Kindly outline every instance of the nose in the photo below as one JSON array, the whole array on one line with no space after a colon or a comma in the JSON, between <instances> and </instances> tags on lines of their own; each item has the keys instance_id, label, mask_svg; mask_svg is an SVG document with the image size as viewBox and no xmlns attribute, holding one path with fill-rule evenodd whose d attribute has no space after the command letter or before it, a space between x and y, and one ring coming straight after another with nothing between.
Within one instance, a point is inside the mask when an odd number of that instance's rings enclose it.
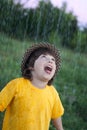
<instances>
[{"instance_id":1,"label":"nose","mask_svg":"<svg viewBox=\"0 0 87 130\"><path fill-rule=\"evenodd\" d=\"M51 63L52 63L52 59L51 58L47 58L48 62Z\"/></svg>"}]
</instances>

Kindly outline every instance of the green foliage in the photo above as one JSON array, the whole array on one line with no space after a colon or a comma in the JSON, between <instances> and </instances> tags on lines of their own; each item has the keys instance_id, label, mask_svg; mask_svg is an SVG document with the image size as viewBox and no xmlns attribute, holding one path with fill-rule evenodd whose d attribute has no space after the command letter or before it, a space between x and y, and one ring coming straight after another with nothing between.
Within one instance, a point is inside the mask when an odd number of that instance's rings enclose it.
<instances>
[{"instance_id":1,"label":"green foliage","mask_svg":"<svg viewBox=\"0 0 87 130\"><path fill-rule=\"evenodd\" d=\"M87 65L86 54L85 54L74 52L68 49L60 47L62 60L62 64L60 72L58 73L56 78L54 84L59 93L63 104L65 109L65 113L62 119L63 119L63 123L64 127L65 130L86 130L87 128L87 105ZM27 48L33 43L35 43L35 41L20 41L10 38L6 37L4 34L0 34L0 69L1 67L0 74L0 90L2 89L7 82L14 78L19 77L21 76L20 67L22 57L26 49ZM1 127L3 116L4 113L0 113L0 130L1 128ZM52 124L50 126L50 130L55 130L55 129Z\"/></svg>"},{"instance_id":2,"label":"green foliage","mask_svg":"<svg viewBox=\"0 0 87 130\"><path fill-rule=\"evenodd\" d=\"M70 48L79 52L87 52L87 43L86 45L87 37L87 27L83 28L83 30L79 30L77 21L78 23L76 16L74 16L72 12L66 13L67 4L63 2L63 6L61 8L57 8L52 5L50 1L47 3L43 2L45 1L40 1L39 5L37 8L33 9L25 9L19 4L14 4L13 0L8 0L10 1L4 0L0 0L0 32L3 32L11 36L22 40L26 38L27 37L33 39L37 40L36 41L40 39L44 41L53 41L53 43L56 42L57 44L61 44L63 46Z\"/></svg>"},{"instance_id":3,"label":"green foliage","mask_svg":"<svg viewBox=\"0 0 87 130\"><path fill-rule=\"evenodd\" d=\"M15 4L11 1L14 1L12 0L8 2L7 0L0 0L0 31L5 33L13 37L24 40L26 37L36 39L34 40L38 40L40 39L44 41L49 41L52 34L55 35L56 33L56 38L60 39L61 45L64 46L74 49L78 46L78 41L77 37L79 38L78 34L79 30L76 17L74 16L72 12L68 13L66 13L66 7L67 7L65 3L63 5L60 9L55 7L50 3L52 2L45 3L44 1L40 1L39 5L37 8L33 9L25 9L19 4ZM82 41L83 41L84 39L84 43L82 42L81 46L81 49L82 51L87 50L86 43L86 33L84 30L81 35ZM78 48L77 49L78 51Z\"/></svg>"},{"instance_id":4,"label":"green foliage","mask_svg":"<svg viewBox=\"0 0 87 130\"><path fill-rule=\"evenodd\" d=\"M86 55L80 53L76 53L66 49L63 49L62 52L62 61L63 61L60 73L59 72L58 77L55 82L57 90L61 93L60 94L65 110L65 113L63 117L63 122L66 130L85 130L87 129L87 123L86 125L87 120L86 116L87 114L87 110L86 112L87 106L87 102L86 104L87 97L86 92L87 94L87 78L86 74L87 72L86 65L87 67Z\"/></svg>"}]
</instances>

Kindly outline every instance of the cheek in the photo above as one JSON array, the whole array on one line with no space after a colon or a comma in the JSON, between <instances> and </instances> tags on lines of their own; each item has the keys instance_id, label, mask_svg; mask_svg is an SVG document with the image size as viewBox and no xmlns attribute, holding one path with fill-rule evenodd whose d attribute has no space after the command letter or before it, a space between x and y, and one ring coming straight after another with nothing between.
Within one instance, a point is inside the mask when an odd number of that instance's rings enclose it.
<instances>
[{"instance_id":1,"label":"cheek","mask_svg":"<svg viewBox=\"0 0 87 130\"><path fill-rule=\"evenodd\" d=\"M54 69L53 74L54 75L56 71L56 69Z\"/></svg>"},{"instance_id":2,"label":"cheek","mask_svg":"<svg viewBox=\"0 0 87 130\"><path fill-rule=\"evenodd\" d=\"M53 72L55 75L56 69L56 65L54 65L54 69Z\"/></svg>"},{"instance_id":3,"label":"cheek","mask_svg":"<svg viewBox=\"0 0 87 130\"><path fill-rule=\"evenodd\" d=\"M54 69L56 72L56 64L54 62Z\"/></svg>"},{"instance_id":4,"label":"cheek","mask_svg":"<svg viewBox=\"0 0 87 130\"><path fill-rule=\"evenodd\" d=\"M43 66L43 62L41 62L37 60L34 65L34 67L36 70L40 70Z\"/></svg>"}]
</instances>

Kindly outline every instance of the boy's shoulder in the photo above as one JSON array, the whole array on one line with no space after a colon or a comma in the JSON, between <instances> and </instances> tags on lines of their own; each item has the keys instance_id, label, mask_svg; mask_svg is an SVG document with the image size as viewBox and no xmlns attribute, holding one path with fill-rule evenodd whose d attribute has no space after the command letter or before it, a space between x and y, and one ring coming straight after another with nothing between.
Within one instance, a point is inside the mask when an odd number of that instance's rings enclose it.
<instances>
[{"instance_id":1,"label":"boy's shoulder","mask_svg":"<svg viewBox=\"0 0 87 130\"><path fill-rule=\"evenodd\" d=\"M7 84L16 84L21 83L26 80L22 77L17 77L19 78L15 78L9 81Z\"/></svg>"},{"instance_id":2,"label":"boy's shoulder","mask_svg":"<svg viewBox=\"0 0 87 130\"><path fill-rule=\"evenodd\" d=\"M50 85L52 86L49 86L50 90L53 94L57 94L58 95L59 94L54 85Z\"/></svg>"},{"instance_id":3,"label":"boy's shoulder","mask_svg":"<svg viewBox=\"0 0 87 130\"><path fill-rule=\"evenodd\" d=\"M27 83L27 79L26 79L22 77L18 77L20 78L16 78L11 80L7 83L5 87L15 88L15 89L22 88L23 88L23 85L24 87ZM15 87L13 87L13 86L14 86Z\"/></svg>"},{"instance_id":4,"label":"boy's shoulder","mask_svg":"<svg viewBox=\"0 0 87 130\"><path fill-rule=\"evenodd\" d=\"M19 78L15 78L9 81L10 82L22 81L23 79L23 77L17 77Z\"/></svg>"}]
</instances>

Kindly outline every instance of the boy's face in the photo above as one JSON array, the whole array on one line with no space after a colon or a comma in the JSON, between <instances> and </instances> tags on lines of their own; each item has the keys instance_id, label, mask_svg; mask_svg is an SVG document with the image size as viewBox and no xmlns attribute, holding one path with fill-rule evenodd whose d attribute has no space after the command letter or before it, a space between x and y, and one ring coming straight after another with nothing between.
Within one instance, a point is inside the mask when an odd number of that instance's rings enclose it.
<instances>
[{"instance_id":1,"label":"boy's face","mask_svg":"<svg viewBox=\"0 0 87 130\"><path fill-rule=\"evenodd\" d=\"M35 70L32 71L33 79L36 78L39 80L40 80L48 82L50 80L51 80L55 73L56 67L55 58L49 54L41 54L37 59L34 64L34 68L33 69Z\"/></svg>"}]
</instances>

